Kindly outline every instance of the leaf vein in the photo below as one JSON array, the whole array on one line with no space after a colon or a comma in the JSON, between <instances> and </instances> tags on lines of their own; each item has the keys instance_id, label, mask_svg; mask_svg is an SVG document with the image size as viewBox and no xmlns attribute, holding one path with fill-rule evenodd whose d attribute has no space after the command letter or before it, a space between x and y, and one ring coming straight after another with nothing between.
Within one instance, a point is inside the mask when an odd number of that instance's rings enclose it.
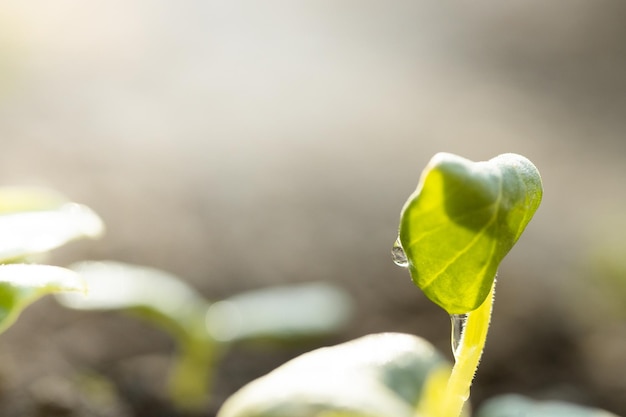
<instances>
[{"instance_id":1,"label":"leaf vein","mask_svg":"<svg viewBox=\"0 0 626 417\"><path fill-rule=\"evenodd\" d=\"M491 218L477 235L461 250L437 272L431 276L431 277L428 281L421 283L422 290L428 287L446 271L450 267L464 254L468 252L492 225L497 219L499 214L500 204L503 193L503 179L501 174L498 176L499 180L499 190L498 197L494 204L496 207L493 215ZM490 257L492 256L495 250L495 240L491 250ZM487 263L480 271L484 271L489 263Z\"/></svg>"}]
</instances>

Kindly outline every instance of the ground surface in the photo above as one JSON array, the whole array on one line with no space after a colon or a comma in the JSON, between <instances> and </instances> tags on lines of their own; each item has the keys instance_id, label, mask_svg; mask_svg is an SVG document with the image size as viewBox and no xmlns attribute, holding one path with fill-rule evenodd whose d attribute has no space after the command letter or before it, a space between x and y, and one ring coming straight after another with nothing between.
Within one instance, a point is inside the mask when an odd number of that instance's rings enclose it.
<instances>
[{"instance_id":1,"label":"ground surface","mask_svg":"<svg viewBox=\"0 0 626 417\"><path fill-rule=\"evenodd\" d=\"M475 404L496 393L519 392L539 398L561 398L603 407L626 416L626 302L612 287L596 285L600 273L592 261L607 247L615 249L621 262L625 219L626 58L623 1L479 2L455 5L407 1L379 2L251 2L79 1L66 0L43 6L15 0L0 5L0 183L51 186L98 211L108 225L107 235L98 242L77 242L54 253L49 262L61 265L80 259L112 259L154 266L179 275L212 299L279 283L330 280L347 288L355 298L358 316L344 333L318 343L331 343L374 332L401 331L423 335L448 353L448 318L411 286L406 272L392 265L389 254L401 206L415 186L421 169L436 151L449 151L480 161L504 152L519 152L534 161L544 177L545 200L527 232L501 268L491 335L472 395ZM49 299L31 307L0 341L0 415L9 416L175 416L160 387L174 345L166 336L132 319L117 314L80 314L63 310ZM204 415L213 415L220 402L242 384L316 344L276 349L240 346L228 354L219 367L213 405Z\"/></svg>"}]
</instances>

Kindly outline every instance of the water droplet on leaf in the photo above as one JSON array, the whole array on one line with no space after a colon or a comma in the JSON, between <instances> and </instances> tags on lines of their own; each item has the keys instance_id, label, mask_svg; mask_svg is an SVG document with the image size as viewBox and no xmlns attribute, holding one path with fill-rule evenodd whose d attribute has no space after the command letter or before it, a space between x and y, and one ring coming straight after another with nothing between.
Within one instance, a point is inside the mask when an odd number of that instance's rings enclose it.
<instances>
[{"instance_id":1,"label":"water droplet on leaf","mask_svg":"<svg viewBox=\"0 0 626 417\"><path fill-rule=\"evenodd\" d=\"M399 236L394 243L392 250L392 258L394 263L400 267L407 268L409 263L405 252L400 241Z\"/></svg>"},{"instance_id":2,"label":"water droplet on leaf","mask_svg":"<svg viewBox=\"0 0 626 417\"><path fill-rule=\"evenodd\" d=\"M466 314L454 314L450 316L451 320L451 339L452 351L456 360L458 360L458 353L461 343L465 329L468 315Z\"/></svg>"}]
</instances>

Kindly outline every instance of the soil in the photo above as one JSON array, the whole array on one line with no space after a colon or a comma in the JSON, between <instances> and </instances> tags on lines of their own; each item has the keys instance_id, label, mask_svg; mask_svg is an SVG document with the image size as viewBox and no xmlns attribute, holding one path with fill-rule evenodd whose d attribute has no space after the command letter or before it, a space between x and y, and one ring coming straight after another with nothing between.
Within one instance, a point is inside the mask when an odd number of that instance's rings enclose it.
<instances>
[{"instance_id":1,"label":"soil","mask_svg":"<svg viewBox=\"0 0 626 417\"><path fill-rule=\"evenodd\" d=\"M328 338L287 345L236 345L226 354L216 370L212 403L197 416L213 416L223 400L242 385L307 350L375 332L400 331L424 336L449 356L449 319L411 284L407 273L390 262L399 212L431 156L438 151L453 152L478 161L506 152L523 153L542 171L546 194L540 210L500 269L494 315L487 347L471 394L474 406L498 393L517 392L537 398L565 399L626 415L626 301L598 265L598 254L626 246L623 236L626 207L625 179L626 81L624 3L618 1L476 2L460 5L405 1L343 3L316 1L245 4L241 2L190 2L183 5L151 0L78 2L71 0L35 7L13 0L0 7L0 176L2 183L51 186L100 213L108 227L101 240L74 242L53 252L46 262L61 266L82 259L111 259L162 268L181 277L213 301L247 290L292 282L331 281L353 294L355 317L345 330ZM0 337L0 416L99 416L134 417L183 416L165 396L164 382L175 344L166 334L122 313L69 312L47 297L26 310L15 326ZM602 262L622 265L623 250Z\"/></svg>"}]
</instances>

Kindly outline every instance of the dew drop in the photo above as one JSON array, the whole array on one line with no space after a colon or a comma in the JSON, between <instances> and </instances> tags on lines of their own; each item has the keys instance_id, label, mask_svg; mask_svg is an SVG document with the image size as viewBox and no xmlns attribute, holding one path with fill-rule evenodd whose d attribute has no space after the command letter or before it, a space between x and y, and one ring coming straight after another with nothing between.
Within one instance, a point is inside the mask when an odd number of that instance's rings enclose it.
<instances>
[{"instance_id":1,"label":"dew drop","mask_svg":"<svg viewBox=\"0 0 626 417\"><path fill-rule=\"evenodd\" d=\"M399 236L394 243L391 253L392 253L392 258L394 263L400 267L407 268L409 264L408 259L400 241Z\"/></svg>"},{"instance_id":2,"label":"dew drop","mask_svg":"<svg viewBox=\"0 0 626 417\"><path fill-rule=\"evenodd\" d=\"M456 360L458 360L458 353L461 343L465 329L468 315L466 314L454 314L450 316L451 320L451 341L452 351Z\"/></svg>"}]
</instances>

